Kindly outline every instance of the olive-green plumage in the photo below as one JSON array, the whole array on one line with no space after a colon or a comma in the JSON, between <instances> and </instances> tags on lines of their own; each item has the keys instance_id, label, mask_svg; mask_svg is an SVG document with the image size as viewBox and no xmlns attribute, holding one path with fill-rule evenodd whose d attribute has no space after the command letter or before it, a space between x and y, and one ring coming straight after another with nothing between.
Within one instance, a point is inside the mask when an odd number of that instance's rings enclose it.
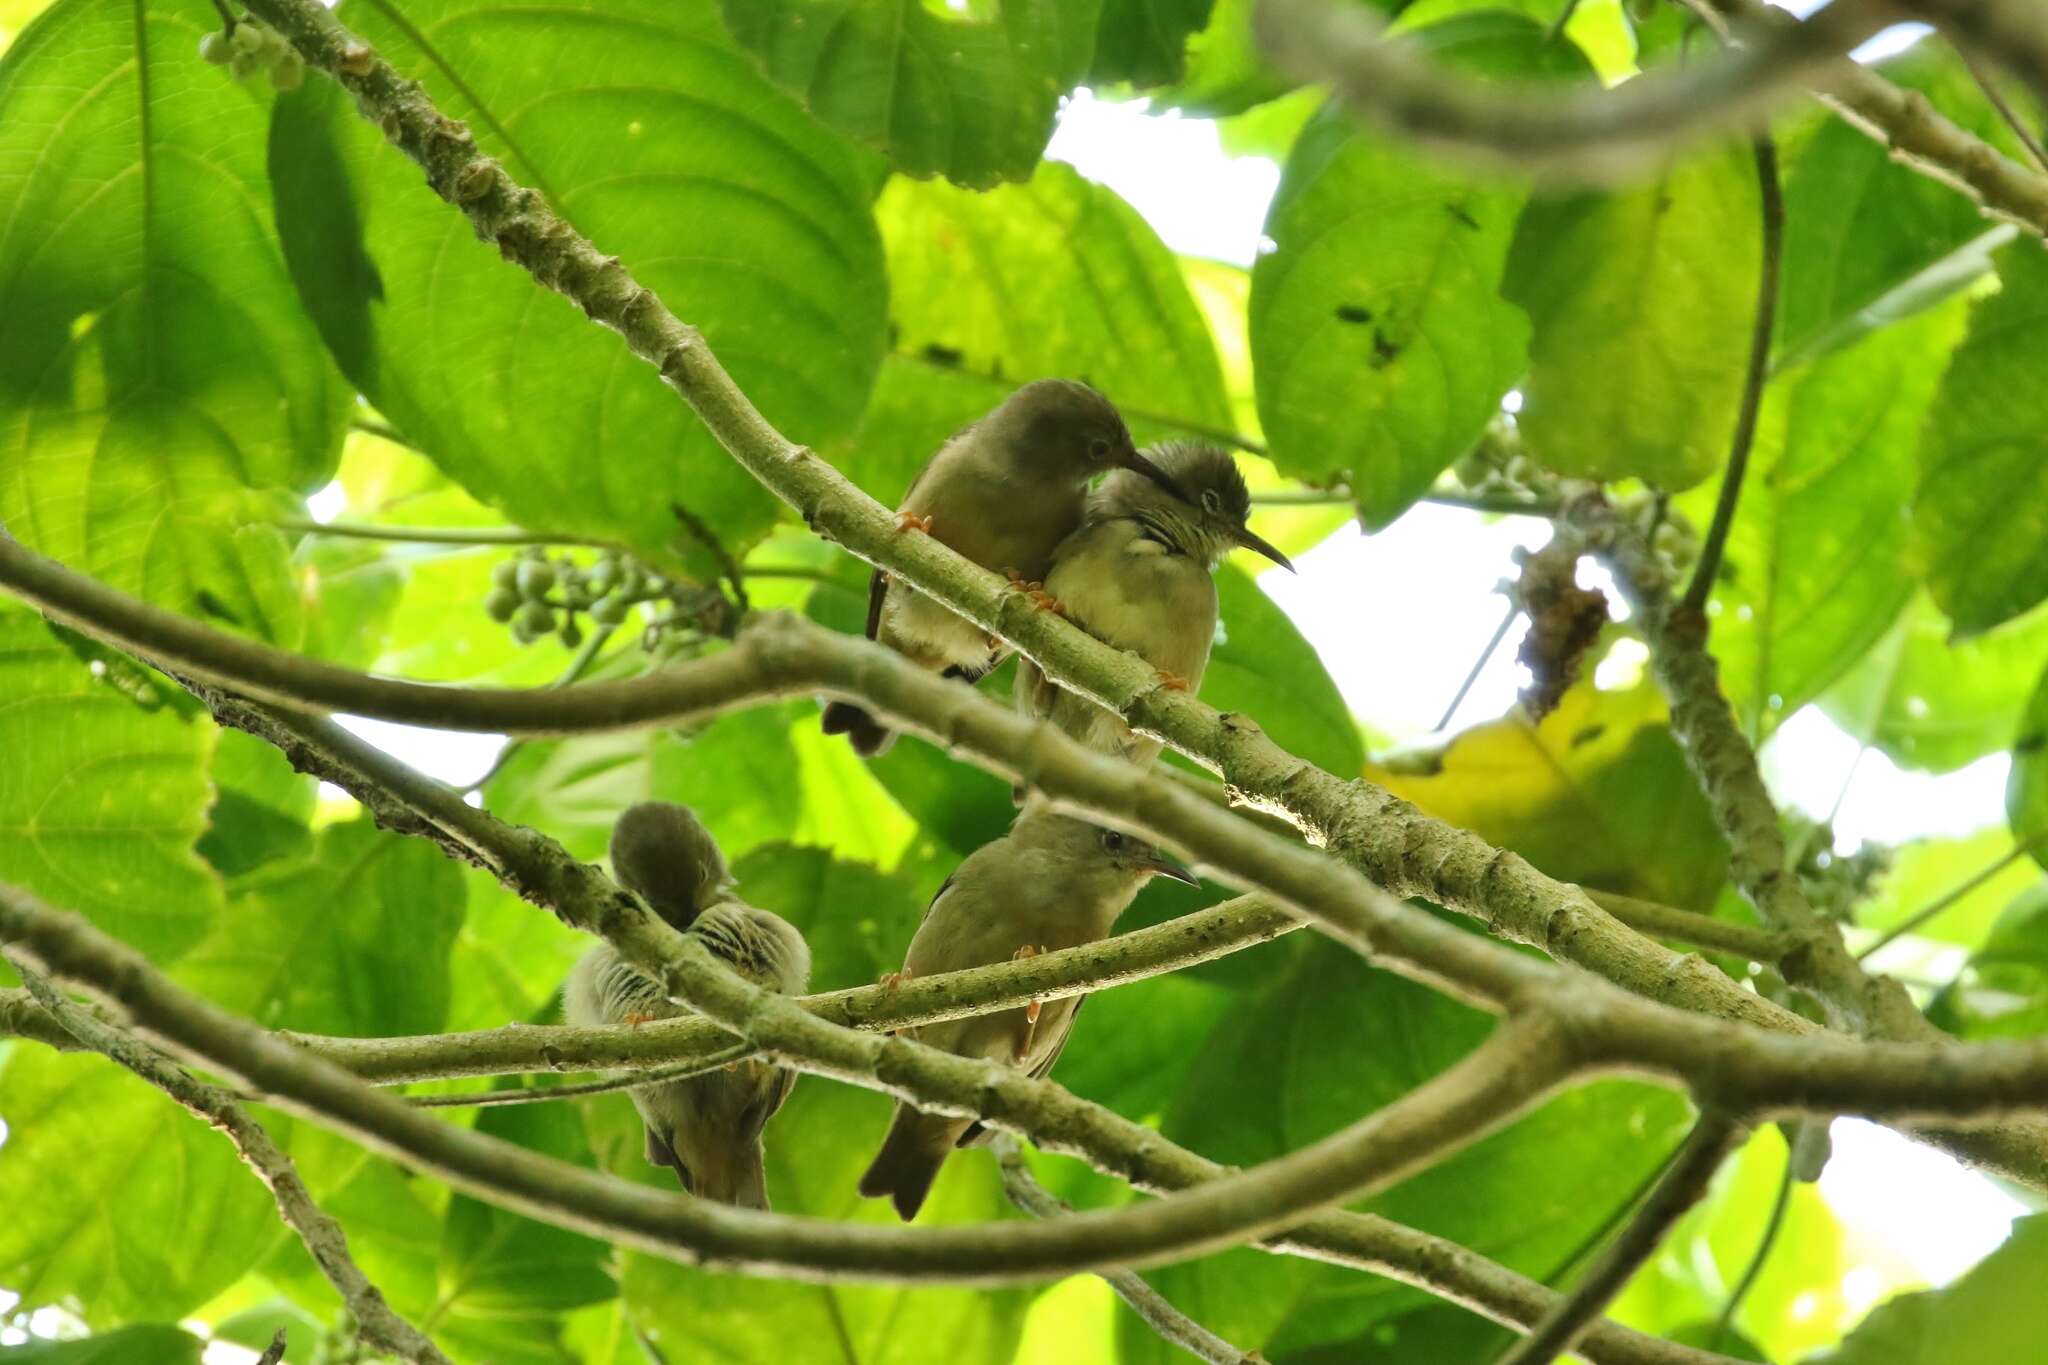
<instances>
[{"instance_id":1,"label":"olive-green plumage","mask_svg":"<svg viewBox=\"0 0 2048 1365\"><path fill-rule=\"evenodd\" d=\"M730 898L726 865L713 840L686 806L644 802L628 809L614 828L610 853L617 877L674 927L699 938L712 953L754 984L786 994L801 994L809 981L810 955L802 936L782 918ZM685 1190L702 1198L758 1209L767 1209L762 1131L795 1085L795 1072L752 1059L702 1076L636 1088L628 1093L646 1125L646 1160L675 1170ZM584 1026L671 1017L686 1012L668 1000L655 982L623 960L608 944L599 944L578 961L564 986L564 1014L569 1023Z\"/></svg>"},{"instance_id":2,"label":"olive-green plumage","mask_svg":"<svg viewBox=\"0 0 2048 1365\"><path fill-rule=\"evenodd\" d=\"M1106 642L1134 652L1163 673L1198 689L1209 659L1219 610L1212 571L1230 549L1245 545L1290 568L1285 557L1244 528L1250 505L1247 487L1231 456L1220 448L1192 442L1168 442L1145 452L1185 497L1178 496L1150 480L1113 472L1091 496L1083 522L1055 551L1045 587L1079 626ZM1029 659L1022 659L1015 691L1019 710L1046 718L1087 746L1147 764L1160 752L1161 742L1135 735L1112 711L1052 683Z\"/></svg>"},{"instance_id":3,"label":"olive-green plumage","mask_svg":"<svg viewBox=\"0 0 2048 1365\"><path fill-rule=\"evenodd\" d=\"M1138 477L1157 477L1157 471L1135 450L1123 420L1109 400L1083 384L1046 379L1023 386L989 414L952 437L915 477L898 510L907 519L929 519L929 533L981 567L1037 582L1045 577L1054 548L1081 520L1088 481L1108 469L1129 469ZM866 634L925 669L973 681L1001 661L1002 651L981 627L878 570L872 576ZM879 753L890 744L890 733L857 705L835 701L824 709L825 733L847 733L861 754Z\"/></svg>"},{"instance_id":4,"label":"olive-green plumage","mask_svg":"<svg viewBox=\"0 0 2048 1365\"><path fill-rule=\"evenodd\" d=\"M1075 946L1103 939L1149 877L1162 874L1193 883L1194 876L1140 840L1055 813L1034 801L1018 818L1008 834L971 854L939 890L909 946L904 970L911 976L927 976ZM923 1043L961 1056L997 1060L1043 1077L1062 1052L1082 996L1047 1001L1035 1012L1019 1008L922 1026L906 1032ZM927 1113L899 1102L889 1134L858 1186L863 1197L889 1196L901 1218L913 1218L950 1151L980 1135L973 1120Z\"/></svg>"}]
</instances>

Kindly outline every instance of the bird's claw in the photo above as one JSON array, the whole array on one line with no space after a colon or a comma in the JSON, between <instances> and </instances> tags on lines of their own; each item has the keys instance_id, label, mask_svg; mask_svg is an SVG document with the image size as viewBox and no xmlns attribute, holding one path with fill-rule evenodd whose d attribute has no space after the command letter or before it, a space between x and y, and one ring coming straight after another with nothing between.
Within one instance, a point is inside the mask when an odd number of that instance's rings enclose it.
<instances>
[{"instance_id":1,"label":"bird's claw","mask_svg":"<svg viewBox=\"0 0 2048 1365\"><path fill-rule=\"evenodd\" d=\"M914 973L907 967L901 970L885 972L878 979L878 985L888 991L893 991L899 988L905 981L912 979Z\"/></svg>"},{"instance_id":2,"label":"bird's claw","mask_svg":"<svg viewBox=\"0 0 2048 1365\"><path fill-rule=\"evenodd\" d=\"M1027 1027L1035 1027L1042 1010L1042 1000L1032 999L1024 1006ZM1027 944L1018 948L1011 959L1017 961L1026 960L1040 955L1046 950L1036 945Z\"/></svg>"},{"instance_id":3,"label":"bird's claw","mask_svg":"<svg viewBox=\"0 0 2048 1365\"><path fill-rule=\"evenodd\" d=\"M1192 691L1192 685L1189 680L1178 675L1164 670L1158 670L1159 686L1169 691L1186 692Z\"/></svg>"},{"instance_id":4,"label":"bird's claw","mask_svg":"<svg viewBox=\"0 0 2048 1365\"><path fill-rule=\"evenodd\" d=\"M1038 608L1062 617L1067 616L1067 609L1064 604L1041 588L1029 590L1028 595Z\"/></svg>"},{"instance_id":5,"label":"bird's claw","mask_svg":"<svg viewBox=\"0 0 2048 1365\"><path fill-rule=\"evenodd\" d=\"M928 534L932 532L933 521L932 515L920 515L907 512L900 512L897 519L897 531L902 532L913 530Z\"/></svg>"},{"instance_id":6,"label":"bird's claw","mask_svg":"<svg viewBox=\"0 0 2048 1365\"><path fill-rule=\"evenodd\" d=\"M626 1013L622 1018L622 1022L631 1028L637 1028L659 1017L653 1014L632 1011Z\"/></svg>"},{"instance_id":7,"label":"bird's claw","mask_svg":"<svg viewBox=\"0 0 2048 1365\"><path fill-rule=\"evenodd\" d=\"M1042 581L1027 579L1016 568L1005 568L1003 571L1006 579L1012 587L1024 592L1033 594L1042 592L1044 586Z\"/></svg>"}]
</instances>

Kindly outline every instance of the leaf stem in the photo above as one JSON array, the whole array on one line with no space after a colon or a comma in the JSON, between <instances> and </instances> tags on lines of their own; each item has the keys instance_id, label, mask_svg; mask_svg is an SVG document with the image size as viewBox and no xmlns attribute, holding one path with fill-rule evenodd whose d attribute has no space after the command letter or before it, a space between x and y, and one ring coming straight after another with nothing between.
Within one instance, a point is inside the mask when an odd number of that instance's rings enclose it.
<instances>
[{"instance_id":1,"label":"leaf stem","mask_svg":"<svg viewBox=\"0 0 2048 1365\"><path fill-rule=\"evenodd\" d=\"M1682 598L1682 609L1693 614L1703 613L1718 570L1741 493L1757 427L1764 388L1767 380L1782 266L1785 209L1780 184L1776 146L1772 137L1767 132L1752 140L1760 191L1762 244L1759 290L1746 375L1729 457L1716 507L1691 582Z\"/></svg>"}]
</instances>

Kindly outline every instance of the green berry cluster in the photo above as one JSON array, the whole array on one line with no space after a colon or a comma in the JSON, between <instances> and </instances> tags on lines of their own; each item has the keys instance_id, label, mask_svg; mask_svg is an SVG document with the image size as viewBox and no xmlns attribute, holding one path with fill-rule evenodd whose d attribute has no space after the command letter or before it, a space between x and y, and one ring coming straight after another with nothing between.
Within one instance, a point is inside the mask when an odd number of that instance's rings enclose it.
<instances>
[{"instance_id":1,"label":"green berry cluster","mask_svg":"<svg viewBox=\"0 0 2048 1365\"><path fill-rule=\"evenodd\" d=\"M587 616L591 625L608 631L625 623L633 606L671 595L666 580L651 574L635 560L617 551L606 551L590 564L581 564L565 554L551 557L544 548L535 547L493 569L493 588L485 600L485 610L496 621L509 625L515 638L525 645L554 634L566 648L578 648L585 635L578 616Z\"/></svg>"},{"instance_id":2,"label":"green berry cluster","mask_svg":"<svg viewBox=\"0 0 2048 1365\"><path fill-rule=\"evenodd\" d=\"M1789 845L1796 851L1795 868L1808 901L1817 913L1839 922L1853 922L1857 906L1869 898L1892 865L1893 855L1890 847L1868 840L1846 855L1833 850L1834 834L1828 822L1814 821L1793 811L1784 816Z\"/></svg>"},{"instance_id":3,"label":"green berry cluster","mask_svg":"<svg viewBox=\"0 0 2048 1365\"><path fill-rule=\"evenodd\" d=\"M233 22L228 30L207 32L198 44L199 55L210 64L227 67L235 78L245 80L265 72L273 88L281 92L297 89L304 82L304 62L296 50L276 31L251 18L244 17Z\"/></svg>"}]
</instances>

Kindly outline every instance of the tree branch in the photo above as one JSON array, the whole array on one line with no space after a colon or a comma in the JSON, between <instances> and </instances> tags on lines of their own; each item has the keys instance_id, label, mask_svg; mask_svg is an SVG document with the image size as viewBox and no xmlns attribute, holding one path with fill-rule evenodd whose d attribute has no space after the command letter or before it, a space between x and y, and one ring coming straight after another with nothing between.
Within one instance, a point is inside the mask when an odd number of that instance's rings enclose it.
<instances>
[{"instance_id":1,"label":"tree branch","mask_svg":"<svg viewBox=\"0 0 2048 1365\"><path fill-rule=\"evenodd\" d=\"M2048 103L2048 25L2044 25L2039 5L2033 0L1899 0L1901 7L1943 30L1960 47L1969 47L1993 57L2017 75L2043 103Z\"/></svg>"},{"instance_id":2,"label":"tree branch","mask_svg":"<svg viewBox=\"0 0 2048 1365\"><path fill-rule=\"evenodd\" d=\"M1600 1316L1637 1270L1653 1255L1674 1224L1702 1198L1715 1172L1746 1135L1741 1126L1715 1114L1703 1114L1635 1217L1566 1298L1536 1328L1502 1358L1499 1365L1548 1365L1560 1354L1571 1349L1586 1326Z\"/></svg>"},{"instance_id":3,"label":"tree branch","mask_svg":"<svg viewBox=\"0 0 2048 1365\"><path fill-rule=\"evenodd\" d=\"M1510 1121L1549 1092L1573 1066L1557 1030L1535 1017L1507 1022L1478 1050L1433 1080L1338 1134L1248 1172L1197 1181L1161 1201L1048 1222L933 1229L834 1223L733 1209L605 1176L430 1117L185 992L135 953L74 916L47 909L24 893L0 887L0 942L11 943L49 972L108 994L142 1027L182 1052L228 1072L291 1109L501 1207L674 1260L810 1280L908 1280L990 1284L1023 1282L1110 1265L1142 1266L1218 1248L1281 1229L1315 1207L1371 1193ZM730 973L700 945L642 911L650 939L671 938L663 984L786 1062L890 1091L934 1110L981 1115L1052 1150L1085 1153L1093 1147L1136 1153L1141 1168L1160 1144L1153 1132L1003 1065L965 1060L912 1042L839 1029Z\"/></svg>"},{"instance_id":4,"label":"tree branch","mask_svg":"<svg viewBox=\"0 0 2048 1365\"><path fill-rule=\"evenodd\" d=\"M1902 88L1850 60L1827 62L1812 84L1819 97L1853 126L1889 148L1897 160L1965 194L1990 213L2014 223L2039 236L2048 236L2048 177L2006 157L1938 112L1921 93ZM1752 26L1784 28L1797 21L1758 0L1707 0L1720 14Z\"/></svg>"},{"instance_id":5,"label":"tree branch","mask_svg":"<svg viewBox=\"0 0 2048 1365\"><path fill-rule=\"evenodd\" d=\"M325 1278L341 1296L362 1338L378 1349L417 1365L451 1365L447 1357L418 1329L394 1311L351 1258L344 1229L315 1203L291 1160L225 1090L195 1078L128 1035L66 999L49 981L17 960L9 959L45 1012L85 1048L98 1051L160 1089L189 1112L220 1130L272 1193L283 1221L298 1235Z\"/></svg>"},{"instance_id":6,"label":"tree branch","mask_svg":"<svg viewBox=\"0 0 2048 1365\"><path fill-rule=\"evenodd\" d=\"M1747 43L1690 67L1653 71L1609 91L1595 86L1560 94L1553 88L1482 85L1418 56L1413 46L1385 40L1384 24L1364 10L1328 0L1261 0L1255 12L1255 35L1273 63L1309 81L1324 82L1358 114L1419 143L1481 157L1514 170L1603 179L1655 162L1694 138L1757 119L1800 83L1812 78L1891 20L1886 6L1860 0L1836 0L1802 21L1759 27Z\"/></svg>"},{"instance_id":7,"label":"tree branch","mask_svg":"<svg viewBox=\"0 0 2048 1365\"><path fill-rule=\"evenodd\" d=\"M1114 1268L1097 1272L1119 1298L1165 1342L1213 1365L1264 1365L1263 1357L1240 1349L1175 1308L1170 1301L1135 1272ZM1002 1172L1005 1195L1016 1208L1035 1218L1056 1218L1072 1214L1072 1208L1043 1188L1033 1175L1015 1139L1006 1136L998 1140L995 1150Z\"/></svg>"}]
</instances>

